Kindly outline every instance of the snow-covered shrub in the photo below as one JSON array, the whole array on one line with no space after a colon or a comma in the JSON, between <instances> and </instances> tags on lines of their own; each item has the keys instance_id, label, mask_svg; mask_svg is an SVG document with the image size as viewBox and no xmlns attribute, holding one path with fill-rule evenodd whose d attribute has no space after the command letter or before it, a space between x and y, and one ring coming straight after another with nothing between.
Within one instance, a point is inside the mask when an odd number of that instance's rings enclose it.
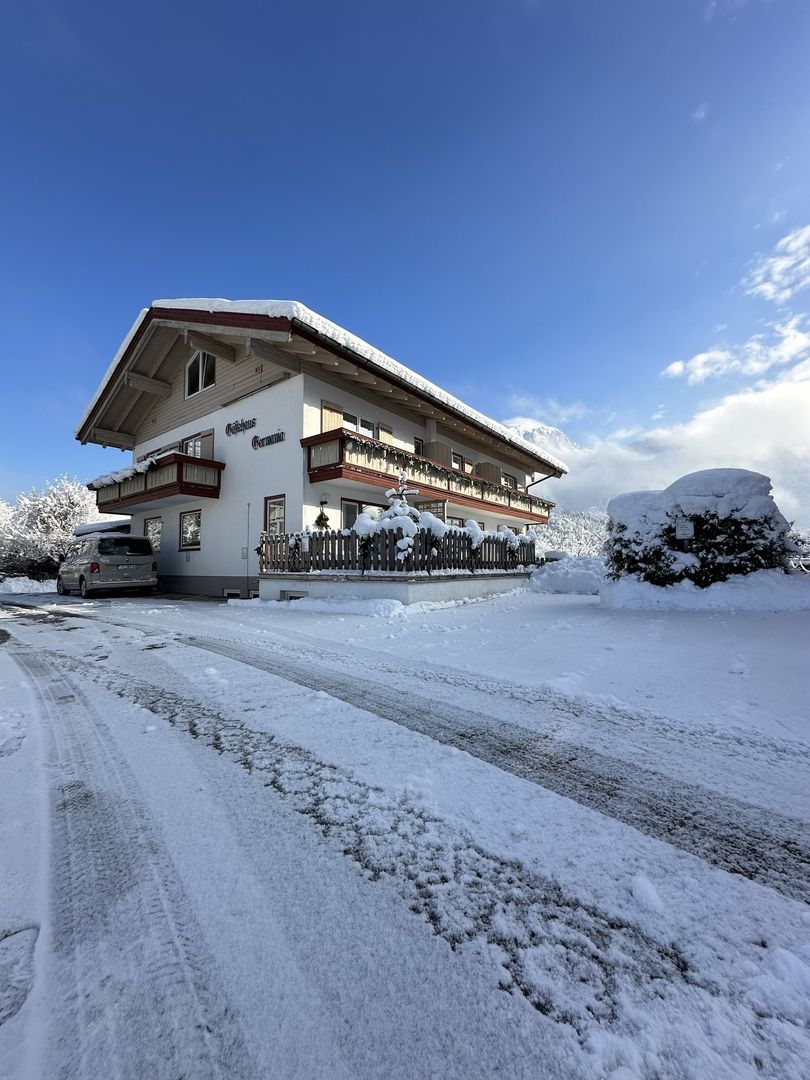
<instances>
[{"instance_id":1,"label":"snow-covered shrub","mask_svg":"<svg viewBox=\"0 0 810 1080\"><path fill-rule=\"evenodd\" d=\"M636 492L615 497L608 505L609 533L606 547L608 576L615 580L630 576L662 587L687 580L702 588L733 576L765 569L786 569L793 546L788 537L789 527L770 494L771 484L769 477L740 469L716 469L687 474L662 491ZM679 540L676 534L682 524L693 530L693 538Z\"/></svg>"},{"instance_id":2,"label":"snow-covered shrub","mask_svg":"<svg viewBox=\"0 0 810 1080\"><path fill-rule=\"evenodd\" d=\"M608 516L604 511L598 510L576 511L565 510L555 507L552 512L548 524L531 526L531 531L536 533L539 551L559 550L572 555L601 555L608 533Z\"/></svg>"}]
</instances>

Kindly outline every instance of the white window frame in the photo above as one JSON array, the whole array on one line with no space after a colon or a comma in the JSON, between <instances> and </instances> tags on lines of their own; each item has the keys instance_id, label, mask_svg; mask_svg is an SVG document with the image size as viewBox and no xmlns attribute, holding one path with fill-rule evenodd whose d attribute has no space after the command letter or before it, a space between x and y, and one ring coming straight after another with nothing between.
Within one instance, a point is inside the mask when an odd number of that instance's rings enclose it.
<instances>
[{"instance_id":1,"label":"white window frame","mask_svg":"<svg viewBox=\"0 0 810 1080\"><path fill-rule=\"evenodd\" d=\"M185 369L184 381L185 395L186 400L193 397L216 385L216 357L212 354L197 350L187 363ZM199 365L199 383L196 390L189 390L189 376L192 366L196 361ZM213 372L213 377L211 382L204 386L202 384L203 371L205 370L204 357L210 359L210 365Z\"/></svg>"},{"instance_id":2,"label":"white window frame","mask_svg":"<svg viewBox=\"0 0 810 1080\"><path fill-rule=\"evenodd\" d=\"M188 551L201 550L201 524L202 512L200 508L196 510L181 512L179 515L179 551ZM199 515L199 526L198 539L196 544L184 544L183 539L183 519L192 515Z\"/></svg>"}]
</instances>

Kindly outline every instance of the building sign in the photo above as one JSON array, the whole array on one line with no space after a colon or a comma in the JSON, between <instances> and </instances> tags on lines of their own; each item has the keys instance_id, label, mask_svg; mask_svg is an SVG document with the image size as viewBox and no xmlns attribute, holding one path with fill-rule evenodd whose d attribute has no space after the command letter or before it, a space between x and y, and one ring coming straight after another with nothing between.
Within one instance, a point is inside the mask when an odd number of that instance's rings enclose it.
<instances>
[{"instance_id":1,"label":"building sign","mask_svg":"<svg viewBox=\"0 0 810 1080\"><path fill-rule=\"evenodd\" d=\"M444 521L446 513L446 502L442 500L426 501L415 504L419 511L433 514L437 518Z\"/></svg>"},{"instance_id":2,"label":"building sign","mask_svg":"<svg viewBox=\"0 0 810 1080\"><path fill-rule=\"evenodd\" d=\"M282 431L277 431L276 433L263 437L254 436L251 441L251 445L254 450L283 441L285 438L285 433Z\"/></svg>"},{"instance_id":3,"label":"building sign","mask_svg":"<svg viewBox=\"0 0 810 1080\"><path fill-rule=\"evenodd\" d=\"M691 519L684 517L679 517L675 519L675 538L678 540L688 540L694 538L694 525Z\"/></svg>"},{"instance_id":4,"label":"building sign","mask_svg":"<svg viewBox=\"0 0 810 1080\"><path fill-rule=\"evenodd\" d=\"M255 417L250 419L240 419L226 424L225 429L226 436L232 436L246 431L255 428L257 422Z\"/></svg>"}]
</instances>

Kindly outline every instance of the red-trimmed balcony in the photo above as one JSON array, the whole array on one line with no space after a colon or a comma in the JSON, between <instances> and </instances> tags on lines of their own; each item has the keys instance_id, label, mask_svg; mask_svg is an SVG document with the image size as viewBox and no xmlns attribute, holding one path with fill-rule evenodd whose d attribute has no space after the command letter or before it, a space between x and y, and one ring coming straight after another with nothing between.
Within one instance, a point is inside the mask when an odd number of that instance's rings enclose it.
<instances>
[{"instance_id":1,"label":"red-trimmed balcony","mask_svg":"<svg viewBox=\"0 0 810 1080\"><path fill-rule=\"evenodd\" d=\"M507 486L494 484L479 477L446 466L393 445L341 428L302 439L301 444L308 453L307 466L310 483L346 479L389 489L398 478L401 470L406 470L408 479L425 499L442 499L461 507L490 511L519 518L526 523L547 523L554 503Z\"/></svg>"},{"instance_id":2,"label":"red-trimmed balcony","mask_svg":"<svg viewBox=\"0 0 810 1080\"><path fill-rule=\"evenodd\" d=\"M89 486L95 490L98 510L107 513L131 513L141 509L151 509L194 499L219 499L221 475L226 463L175 453L171 453L159 458L144 471L102 486L95 482Z\"/></svg>"}]
</instances>

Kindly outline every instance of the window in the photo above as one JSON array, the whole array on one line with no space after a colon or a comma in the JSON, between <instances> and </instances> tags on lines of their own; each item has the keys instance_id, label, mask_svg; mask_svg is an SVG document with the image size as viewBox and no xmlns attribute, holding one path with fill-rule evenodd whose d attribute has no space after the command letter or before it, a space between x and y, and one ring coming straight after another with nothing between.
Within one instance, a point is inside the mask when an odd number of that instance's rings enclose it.
<instances>
[{"instance_id":1,"label":"window","mask_svg":"<svg viewBox=\"0 0 810 1080\"><path fill-rule=\"evenodd\" d=\"M191 550L200 548L201 534L201 510L186 512L180 514L180 550Z\"/></svg>"},{"instance_id":2,"label":"window","mask_svg":"<svg viewBox=\"0 0 810 1080\"><path fill-rule=\"evenodd\" d=\"M369 437L374 438L375 426L372 421L344 411L342 415L342 426L346 429L360 433Z\"/></svg>"},{"instance_id":3,"label":"window","mask_svg":"<svg viewBox=\"0 0 810 1080\"><path fill-rule=\"evenodd\" d=\"M415 437L414 440L414 454L420 456L424 456L424 442L421 438Z\"/></svg>"},{"instance_id":4,"label":"window","mask_svg":"<svg viewBox=\"0 0 810 1080\"><path fill-rule=\"evenodd\" d=\"M354 525L358 516L362 513L369 515L374 519L378 518L380 513L384 508L378 504L369 504L354 500L341 499L341 527L345 529L351 529Z\"/></svg>"},{"instance_id":5,"label":"window","mask_svg":"<svg viewBox=\"0 0 810 1080\"><path fill-rule=\"evenodd\" d=\"M451 460L452 468L460 471L464 471L464 459L462 455L452 451Z\"/></svg>"},{"instance_id":6,"label":"window","mask_svg":"<svg viewBox=\"0 0 810 1080\"><path fill-rule=\"evenodd\" d=\"M108 555L119 556L134 555L138 556L151 555L152 551L147 539L143 537L110 537L100 539L98 543L98 555Z\"/></svg>"},{"instance_id":7,"label":"window","mask_svg":"<svg viewBox=\"0 0 810 1080\"><path fill-rule=\"evenodd\" d=\"M179 448L181 453L193 457L209 459L213 457L213 430L207 430L185 438L180 443Z\"/></svg>"},{"instance_id":8,"label":"window","mask_svg":"<svg viewBox=\"0 0 810 1080\"><path fill-rule=\"evenodd\" d=\"M144 519L144 535L150 540L154 552L158 553L160 549L162 526L162 517Z\"/></svg>"},{"instance_id":9,"label":"window","mask_svg":"<svg viewBox=\"0 0 810 1080\"><path fill-rule=\"evenodd\" d=\"M215 369L216 363L215 358L211 353L197 352L188 363L186 369L186 398L190 397L215 384Z\"/></svg>"},{"instance_id":10,"label":"window","mask_svg":"<svg viewBox=\"0 0 810 1080\"><path fill-rule=\"evenodd\" d=\"M268 534L277 535L282 535L285 531L285 495L272 496L265 499L265 530Z\"/></svg>"},{"instance_id":11,"label":"window","mask_svg":"<svg viewBox=\"0 0 810 1080\"><path fill-rule=\"evenodd\" d=\"M501 484L513 490L517 490L517 480L515 476L507 473L503 473L501 479Z\"/></svg>"},{"instance_id":12,"label":"window","mask_svg":"<svg viewBox=\"0 0 810 1080\"><path fill-rule=\"evenodd\" d=\"M351 529L360 513L360 508L359 503L344 500L342 503L342 528L347 529Z\"/></svg>"},{"instance_id":13,"label":"window","mask_svg":"<svg viewBox=\"0 0 810 1080\"><path fill-rule=\"evenodd\" d=\"M460 527L464 527L465 523L463 518L450 516L447 519L447 524L453 526Z\"/></svg>"}]
</instances>

